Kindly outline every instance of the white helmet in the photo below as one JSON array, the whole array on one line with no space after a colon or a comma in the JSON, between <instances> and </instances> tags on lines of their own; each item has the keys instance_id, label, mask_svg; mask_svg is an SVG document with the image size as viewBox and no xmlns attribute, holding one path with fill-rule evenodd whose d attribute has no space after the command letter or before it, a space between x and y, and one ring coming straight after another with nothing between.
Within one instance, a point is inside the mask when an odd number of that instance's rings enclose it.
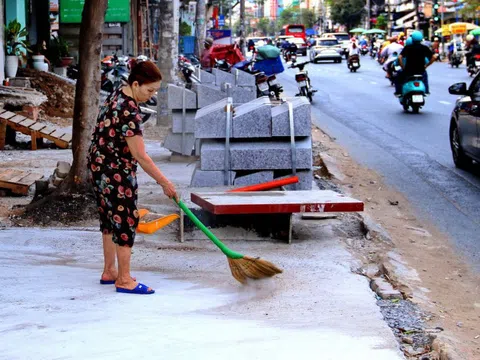
<instances>
[{"instance_id":1,"label":"white helmet","mask_svg":"<svg viewBox=\"0 0 480 360\"><path fill-rule=\"evenodd\" d=\"M474 38L475 37L471 34L470 34L466 36L466 40L468 41L472 41Z\"/></svg>"}]
</instances>

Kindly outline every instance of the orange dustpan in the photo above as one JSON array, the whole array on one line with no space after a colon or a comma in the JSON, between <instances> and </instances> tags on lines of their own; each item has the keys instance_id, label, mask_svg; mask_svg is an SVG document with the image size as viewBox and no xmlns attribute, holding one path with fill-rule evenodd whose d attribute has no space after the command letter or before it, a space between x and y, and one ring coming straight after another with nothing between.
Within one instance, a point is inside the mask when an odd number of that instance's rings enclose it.
<instances>
[{"instance_id":1,"label":"orange dustpan","mask_svg":"<svg viewBox=\"0 0 480 360\"><path fill-rule=\"evenodd\" d=\"M146 209L139 209L140 221L137 228L137 232L151 234L164 227L168 225L180 217L178 214L160 215L160 217L151 221L142 221L142 218L150 212Z\"/></svg>"}]
</instances>

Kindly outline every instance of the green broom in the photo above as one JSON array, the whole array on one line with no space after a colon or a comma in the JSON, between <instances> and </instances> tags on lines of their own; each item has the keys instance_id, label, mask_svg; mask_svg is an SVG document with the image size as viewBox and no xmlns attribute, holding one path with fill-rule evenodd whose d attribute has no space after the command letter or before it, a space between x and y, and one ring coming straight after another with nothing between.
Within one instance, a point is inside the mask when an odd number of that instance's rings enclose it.
<instances>
[{"instance_id":1,"label":"green broom","mask_svg":"<svg viewBox=\"0 0 480 360\"><path fill-rule=\"evenodd\" d=\"M247 278L257 280L270 277L283 272L282 270L273 264L265 260L258 258L254 258L243 255L230 249L224 244L198 219L182 201L177 202L174 200L181 209L200 230L224 253L227 257L231 272L234 278L243 284L247 283Z\"/></svg>"}]
</instances>

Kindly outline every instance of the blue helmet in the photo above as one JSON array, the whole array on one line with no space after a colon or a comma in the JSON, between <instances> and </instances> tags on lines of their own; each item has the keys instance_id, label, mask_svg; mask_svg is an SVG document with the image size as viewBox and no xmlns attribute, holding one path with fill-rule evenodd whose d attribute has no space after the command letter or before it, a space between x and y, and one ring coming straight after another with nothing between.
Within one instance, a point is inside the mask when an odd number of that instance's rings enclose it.
<instances>
[{"instance_id":1,"label":"blue helmet","mask_svg":"<svg viewBox=\"0 0 480 360\"><path fill-rule=\"evenodd\" d=\"M411 37L408 37L408 38L405 43L405 46L409 46L413 44L413 41Z\"/></svg>"},{"instance_id":2,"label":"blue helmet","mask_svg":"<svg viewBox=\"0 0 480 360\"><path fill-rule=\"evenodd\" d=\"M420 43L423 39L423 34L419 31L414 31L411 35L412 41L415 43Z\"/></svg>"}]
</instances>

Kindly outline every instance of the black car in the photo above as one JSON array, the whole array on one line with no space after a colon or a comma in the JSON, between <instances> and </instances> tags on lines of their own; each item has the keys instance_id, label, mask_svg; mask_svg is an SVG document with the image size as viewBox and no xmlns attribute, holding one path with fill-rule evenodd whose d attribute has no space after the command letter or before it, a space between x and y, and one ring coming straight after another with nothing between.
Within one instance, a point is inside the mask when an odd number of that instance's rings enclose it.
<instances>
[{"instance_id":1,"label":"black car","mask_svg":"<svg viewBox=\"0 0 480 360\"><path fill-rule=\"evenodd\" d=\"M452 113L449 134L450 132L450 141L454 163L458 168L468 168L472 161L480 162L480 73L474 79L468 88L466 83L458 83L450 86L449 91L450 94L462 96L456 102L455 107Z\"/></svg>"}]
</instances>

